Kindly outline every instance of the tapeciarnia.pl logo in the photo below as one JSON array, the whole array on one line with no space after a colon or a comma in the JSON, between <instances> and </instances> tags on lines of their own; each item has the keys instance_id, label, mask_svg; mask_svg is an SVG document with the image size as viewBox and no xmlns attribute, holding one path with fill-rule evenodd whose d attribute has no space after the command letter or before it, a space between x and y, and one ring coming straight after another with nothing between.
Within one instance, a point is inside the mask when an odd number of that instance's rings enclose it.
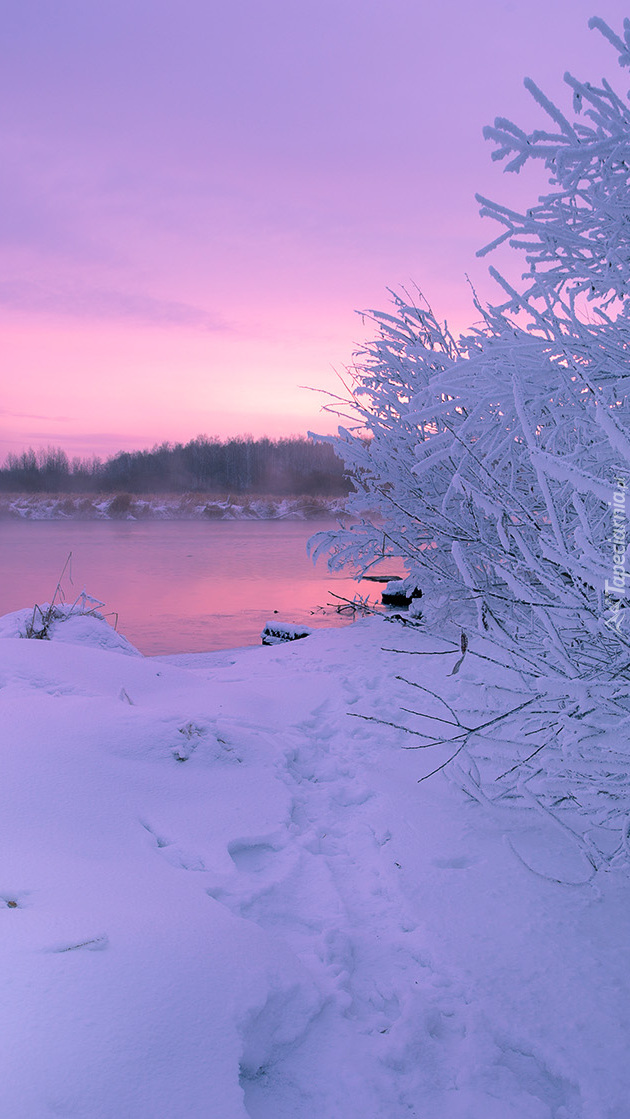
<instances>
[{"instance_id":1,"label":"tapeciarnia.pl logo","mask_svg":"<svg viewBox=\"0 0 630 1119\"><path fill-rule=\"evenodd\" d=\"M606 579L605 586L606 626L619 631L622 625L626 594L626 581L630 576L630 572L626 568L627 528L627 516L626 507L628 488L628 480L623 476L617 476L611 502L612 520L612 534L609 539L612 546L612 580Z\"/></svg>"}]
</instances>

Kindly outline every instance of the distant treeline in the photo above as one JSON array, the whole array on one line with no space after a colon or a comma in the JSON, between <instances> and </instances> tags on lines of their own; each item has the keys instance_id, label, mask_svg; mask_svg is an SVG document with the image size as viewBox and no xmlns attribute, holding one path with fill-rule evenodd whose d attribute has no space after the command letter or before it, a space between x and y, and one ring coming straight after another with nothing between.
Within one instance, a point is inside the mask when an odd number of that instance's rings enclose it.
<instances>
[{"instance_id":1,"label":"distant treeline","mask_svg":"<svg viewBox=\"0 0 630 1119\"><path fill-rule=\"evenodd\" d=\"M149 450L121 452L106 460L69 458L63 450L56 448L35 451L31 449L19 455L9 454L0 472L0 490L5 492L50 493L107 493L124 491L133 494L201 492L218 494L241 493L280 495L299 494L336 496L348 493L350 486L344 475L343 464L330 445L299 437L275 440L240 437L224 440L200 436L185 444L164 443Z\"/></svg>"}]
</instances>

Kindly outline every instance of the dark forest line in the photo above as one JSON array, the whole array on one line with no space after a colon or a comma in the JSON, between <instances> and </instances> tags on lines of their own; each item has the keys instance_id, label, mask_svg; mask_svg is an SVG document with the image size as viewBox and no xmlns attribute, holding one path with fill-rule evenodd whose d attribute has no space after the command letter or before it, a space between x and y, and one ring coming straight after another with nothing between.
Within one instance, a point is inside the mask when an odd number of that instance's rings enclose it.
<instances>
[{"instance_id":1,"label":"dark forest line","mask_svg":"<svg viewBox=\"0 0 630 1119\"><path fill-rule=\"evenodd\" d=\"M0 491L7 493L97 493L126 492L132 494L226 493L284 495L296 494L338 496L347 494L350 488L342 462L329 444L302 437L278 439L238 437L225 440L204 436L199 436L185 444L164 443L149 450L118 453L105 460L69 458L63 450L51 447L37 451L30 449L20 454L9 454L0 472Z\"/></svg>"}]
</instances>

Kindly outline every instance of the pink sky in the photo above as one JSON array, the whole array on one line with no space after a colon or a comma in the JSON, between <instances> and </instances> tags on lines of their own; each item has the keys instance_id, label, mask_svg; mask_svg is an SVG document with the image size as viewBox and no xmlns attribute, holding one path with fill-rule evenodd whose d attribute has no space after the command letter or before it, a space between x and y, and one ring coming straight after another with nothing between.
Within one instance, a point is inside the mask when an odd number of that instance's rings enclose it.
<instances>
[{"instance_id":1,"label":"pink sky","mask_svg":"<svg viewBox=\"0 0 630 1119\"><path fill-rule=\"evenodd\" d=\"M478 216L475 190L515 205L532 203L545 180L502 175L480 133L499 113L531 127L543 119L521 84L526 74L566 105L561 79L565 69L596 83L605 73L622 93L628 87L612 48L586 26L590 15L601 15L618 31L626 11L618 0L284 0L112 0L96 5L81 0L0 0L3 29L0 72L4 156L0 173L0 233L4 263L0 279L4 388L0 409L0 456L32 446L60 445L71 454L91 455L208 435L301 433L334 430L333 420L320 412L322 397L302 386L334 392L356 346L370 334L354 311L387 305L387 288L416 283L455 329L465 329L472 316L465 273L488 298L487 263L473 253L495 234Z\"/></svg>"}]
</instances>

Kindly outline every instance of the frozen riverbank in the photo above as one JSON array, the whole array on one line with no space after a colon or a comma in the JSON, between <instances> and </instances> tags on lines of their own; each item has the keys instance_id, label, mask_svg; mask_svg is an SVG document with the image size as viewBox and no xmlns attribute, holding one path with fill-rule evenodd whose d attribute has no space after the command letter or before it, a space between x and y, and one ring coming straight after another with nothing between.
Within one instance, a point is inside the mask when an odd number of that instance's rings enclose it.
<instances>
[{"instance_id":1,"label":"frozen riverbank","mask_svg":"<svg viewBox=\"0 0 630 1119\"><path fill-rule=\"evenodd\" d=\"M299 520L334 517L343 512L345 502L343 498L308 496L291 496L287 497L246 495L218 497L196 493L169 495L131 495L127 493L87 495L55 494L0 494L0 519L37 520L144 520L148 519L167 520L247 519L264 520L288 519Z\"/></svg>"},{"instance_id":2,"label":"frozen riverbank","mask_svg":"<svg viewBox=\"0 0 630 1119\"><path fill-rule=\"evenodd\" d=\"M0 1113L23 1119L56 1115L110 1119L342 1119L623 1119L630 1094L629 883L619 872L589 879L578 853L538 830L525 810L493 816L440 775L418 784L437 760L432 751L409 750L410 735L358 715L400 722L415 659L383 648L445 649L421 634L375 618L286 645L178 657L142 658L101 623L76 618L52 641L0 640L0 703L3 728L0 903L5 1033L0 1081ZM493 666L474 660L450 677L456 655L423 656L421 681L460 709L484 711ZM538 870L528 870L503 837Z\"/></svg>"}]
</instances>

